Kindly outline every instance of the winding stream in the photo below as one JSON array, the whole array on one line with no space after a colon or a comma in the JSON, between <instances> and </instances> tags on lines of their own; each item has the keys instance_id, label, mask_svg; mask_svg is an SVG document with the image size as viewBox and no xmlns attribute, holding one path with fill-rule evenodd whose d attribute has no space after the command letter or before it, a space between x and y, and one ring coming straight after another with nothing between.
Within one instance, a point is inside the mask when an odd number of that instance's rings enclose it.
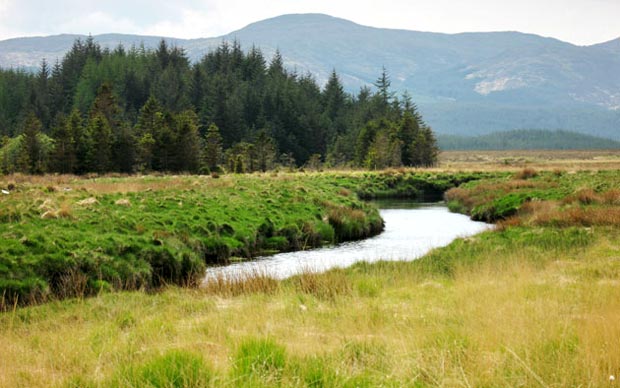
<instances>
[{"instance_id":1,"label":"winding stream","mask_svg":"<svg viewBox=\"0 0 620 388\"><path fill-rule=\"evenodd\" d=\"M399 201L385 201L376 203L385 222L385 231L377 236L359 241L343 243L338 245L303 251L276 254L271 256L261 257L251 261L232 264L220 267L212 267L207 270L205 281L217 277L236 277L259 273L280 279L286 278L307 271L324 271L336 267L347 267L359 261L373 262L381 260L397 260L410 261L421 257L434 248L445 246L457 238L472 236L493 227L489 224L473 221L464 215L450 213L444 204L423 204Z\"/></svg>"}]
</instances>

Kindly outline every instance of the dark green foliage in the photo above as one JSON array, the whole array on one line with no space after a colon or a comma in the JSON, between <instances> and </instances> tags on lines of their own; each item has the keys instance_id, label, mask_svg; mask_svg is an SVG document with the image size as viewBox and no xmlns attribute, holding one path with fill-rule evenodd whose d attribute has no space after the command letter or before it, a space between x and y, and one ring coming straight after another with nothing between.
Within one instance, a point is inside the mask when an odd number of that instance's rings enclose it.
<instances>
[{"instance_id":1,"label":"dark green foliage","mask_svg":"<svg viewBox=\"0 0 620 388\"><path fill-rule=\"evenodd\" d=\"M216 171L222 160L223 155L222 142L222 138L219 129L215 124L211 124L207 130L205 138L205 157L206 167L211 171Z\"/></svg>"},{"instance_id":2,"label":"dark green foliage","mask_svg":"<svg viewBox=\"0 0 620 388\"><path fill-rule=\"evenodd\" d=\"M62 174L74 173L76 169L77 164L74 135L72 129L67 121L61 116L52 130L52 136L55 140L54 150L51 156L52 169Z\"/></svg>"},{"instance_id":3,"label":"dark green foliage","mask_svg":"<svg viewBox=\"0 0 620 388\"><path fill-rule=\"evenodd\" d=\"M92 136L92 143L91 156L92 164L88 171L95 171L100 173L104 173L111 170L112 163L112 144L113 146L112 132L108 121L103 114L99 113L90 120L89 126L88 130Z\"/></svg>"},{"instance_id":4,"label":"dark green foliage","mask_svg":"<svg viewBox=\"0 0 620 388\"><path fill-rule=\"evenodd\" d=\"M376 84L377 92L364 87L357 96L346 94L335 70L322 90L310 75L299 75L284 68L282 56L278 51L267 66L261 51L254 48L245 53L238 42L231 44L224 42L215 50L206 54L199 63L191 65L183 50L162 41L157 49L152 51L141 48L103 50L90 38L84 41L77 40L71 50L51 69L45 61L36 75L12 70L0 70L0 134L13 138L24 132L26 146L12 164L4 163L3 171L77 173L100 172L192 172L216 170L222 162L232 171L243 172L266 171L279 165L289 168L304 166L316 154L330 166L353 165L360 167L429 166L436 162L435 139L407 96L401 102L390 89L389 76L385 68ZM57 146L51 154L39 154L34 140L36 131L52 136ZM207 129L213 124L219 131L219 136Z\"/></svg>"},{"instance_id":5,"label":"dark green foliage","mask_svg":"<svg viewBox=\"0 0 620 388\"><path fill-rule=\"evenodd\" d=\"M198 119L196 115L193 111L189 110L180 113L177 117L176 128L177 132L175 135L176 143L174 159L175 161L174 170L179 171L195 173L199 170L202 149L201 145L201 141L198 130Z\"/></svg>"},{"instance_id":6,"label":"dark green foliage","mask_svg":"<svg viewBox=\"0 0 620 388\"><path fill-rule=\"evenodd\" d=\"M32 174L39 174L45 172L47 159L43 147L40 140L40 136L42 124L36 117L34 114L30 114L26 120L24 126L24 130L21 141L21 149L18 155L17 164L17 168L21 171Z\"/></svg>"}]
</instances>

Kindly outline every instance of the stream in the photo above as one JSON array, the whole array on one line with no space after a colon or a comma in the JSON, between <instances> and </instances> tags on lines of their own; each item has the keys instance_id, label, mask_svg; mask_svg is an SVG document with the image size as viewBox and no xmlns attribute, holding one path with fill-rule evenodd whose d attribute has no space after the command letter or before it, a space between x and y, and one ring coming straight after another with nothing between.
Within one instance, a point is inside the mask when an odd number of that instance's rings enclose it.
<instances>
[{"instance_id":1,"label":"stream","mask_svg":"<svg viewBox=\"0 0 620 388\"><path fill-rule=\"evenodd\" d=\"M361 261L372 262L383 260L411 261L422 257L432 249L445 246L460 237L468 237L490 229L493 225L473 221L466 216L449 212L447 207L443 203L423 204L401 200L375 202L385 223L385 231L372 238L304 251L282 253L224 266L208 268L205 280L221 277L242 277L258 273L279 279L283 279L304 272L321 272L337 267L347 267Z\"/></svg>"}]
</instances>

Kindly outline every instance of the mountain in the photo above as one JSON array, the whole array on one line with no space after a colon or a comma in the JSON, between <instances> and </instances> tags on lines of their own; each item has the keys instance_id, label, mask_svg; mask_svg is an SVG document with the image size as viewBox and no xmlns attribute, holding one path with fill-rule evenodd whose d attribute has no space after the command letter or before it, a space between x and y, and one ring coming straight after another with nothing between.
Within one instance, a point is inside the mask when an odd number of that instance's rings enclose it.
<instances>
[{"instance_id":1,"label":"mountain","mask_svg":"<svg viewBox=\"0 0 620 388\"><path fill-rule=\"evenodd\" d=\"M466 136L450 135L438 135L438 144L442 150L519 150L542 149L576 150L581 149L620 149L620 142L593 136L572 132L560 130L553 131L545 130L513 130L515 131L498 132L490 134L470 137Z\"/></svg>"},{"instance_id":2,"label":"mountain","mask_svg":"<svg viewBox=\"0 0 620 388\"><path fill-rule=\"evenodd\" d=\"M196 61L205 53L222 42L237 39L246 48L256 45L269 57L279 48L288 67L302 73L311 72L320 83L325 81L332 69L336 69L348 90L355 91L362 86L373 85L384 65L391 76L393 90L410 92L425 118L438 133L477 135L497 131L527 128L560 128L620 140L620 39L592 46L577 46L554 39L516 32L446 34L366 27L349 21L320 14L298 14L281 16L252 24L242 29L217 38L183 40L166 38L174 44L184 47L190 59ZM0 42L0 67L36 67L43 56L51 63L71 46L76 35L62 35L53 37L12 39ZM130 35L108 34L93 37L103 46L112 47L120 43L127 46L144 44L147 48L155 46L161 38Z\"/></svg>"}]
</instances>

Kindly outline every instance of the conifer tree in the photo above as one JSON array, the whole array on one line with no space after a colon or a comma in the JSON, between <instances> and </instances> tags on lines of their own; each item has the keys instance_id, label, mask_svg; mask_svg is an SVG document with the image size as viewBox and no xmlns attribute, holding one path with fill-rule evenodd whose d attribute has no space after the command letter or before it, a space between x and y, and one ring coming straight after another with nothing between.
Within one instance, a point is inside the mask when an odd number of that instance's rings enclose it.
<instances>
[{"instance_id":1,"label":"conifer tree","mask_svg":"<svg viewBox=\"0 0 620 388\"><path fill-rule=\"evenodd\" d=\"M201 157L201 143L198 130L197 116L193 111L189 110L180 113L176 119L177 132L175 137L176 139L176 171L190 172L194 173L198 171Z\"/></svg>"},{"instance_id":2,"label":"conifer tree","mask_svg":"<svg viewBox=\"0 0 620 388\"><path fill-rule=\"evenodd\" d=\"M222 137L220 134L219 129L213 122L207 130L205 138L205 157L206 167L212 172L217 170L220 162L222 158Z\"/></svg>"},{"instance_id":3,"label":"conifer tree","mask_svg":"<svg viewBox=\"0 0 620 388\"><path fill-rule=\"evenodd\" d=\"M92 141L92 137L90 132L90 128L84 126L82 118L78 110L74 109L66 121L67 131L73 141L75 156L75 165L73 172L80 174L93 171L91 155L93 145Z\"/></svg>"},{"instance_id":4,"label":"conifer tree","mask_svg":"<svg viewBox=\"0 0 620 388\"><path fill-rule=\"evenodd\" d=\"M68 122L63 118L59 117L55 125L52 130L52 136L54 140L54 150L52 154L51 160L54 171L64 174L70 174L76 172L76 164L77 162L73 134Z\"/></svg>"},{"instance_id":5,"label":"conifer tree","mask_svg":"<svg viewBox=\"0 0 620 388\"><path fill-rule=\"evenodd\" d=\"M26 120L22 136L21 149L18 159L18 168L23 172L33 174L40 174L46 172L46 161L42 145L39 138L41 131L42 125L39 119L32 112Z\"/></svg>"},{"instance_id":6,"label":"conifer tree","mask_svg":"<svg viewBox=\"0 0 620 388\"><path fill-rule=\"evenodd\" d=\"M274 141L267 133L268 132L264 129L259 132L257 138L256 138L254 150L256 163L256 168L261 171L264 172L272 168L277 153Z\"/></svg>"},{"instance_id":7,"label":"conifer tree","mask_svg":"<svg viewBox=\"0 0 620 388\"><path fill-rule=\"evenodd\" d=\"M112 157L111 153L112 141L112 133L108 121L104 115L100 113L91 118L89 124L89 131L92 135L92 143L93 145L91 150L92 170L99 173L104 173L111 170L111 161Z\"/></svg>"}]
</instances>

